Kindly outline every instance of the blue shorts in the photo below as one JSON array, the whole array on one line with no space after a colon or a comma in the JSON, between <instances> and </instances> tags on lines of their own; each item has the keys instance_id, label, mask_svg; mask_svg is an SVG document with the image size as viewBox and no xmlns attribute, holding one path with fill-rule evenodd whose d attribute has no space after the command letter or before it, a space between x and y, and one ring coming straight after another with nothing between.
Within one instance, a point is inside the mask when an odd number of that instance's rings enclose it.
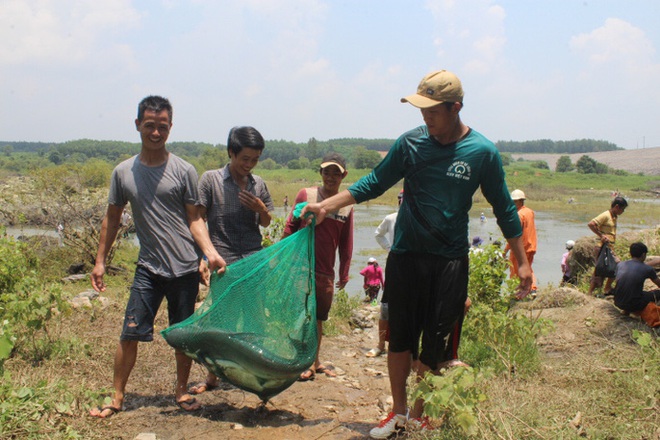
<instances>
[{"instance_id":1,"label":"blue shorts","mask_svg":"<svg viewBox=\"0 0 660 440\"><path fill-rule=\"evenodd\" d=\"M410 351L412 355L434 371L439 363L456 359L464 316L468 282L469 261L467 256L454 259L428 254L397 254L391 252L387 258L385 291L388 299L390 335L389 351L396 353ZM418 350L421 336L421 352Z\"/></svg>"},{"instance_id":2,"label":"blue shorts","mask_svg":"<svg viewBox=\"0 0 660 440\"><path fill-rule=\"evenodd\" d=\"M195 272L175 278L168 278L154 274L142 266L137 266L134 279L126 309L122 333L119 340L133 340L146 342L153 341L154 321L163 298L167 298L168 308L168 317L170 325L183 321L193 314L199 287L199 272Z\"/></svg>"}]
</instances>

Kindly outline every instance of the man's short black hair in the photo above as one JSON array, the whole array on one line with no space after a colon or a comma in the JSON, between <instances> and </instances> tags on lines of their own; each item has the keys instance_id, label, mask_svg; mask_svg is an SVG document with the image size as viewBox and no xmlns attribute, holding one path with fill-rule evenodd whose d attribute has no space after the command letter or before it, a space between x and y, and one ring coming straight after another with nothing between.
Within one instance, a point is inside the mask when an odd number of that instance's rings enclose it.
<instances>
[{"instance_id":1,"label":"man's short black hair","mask_svg":"<svg viewBox=\"0 0 660 440\"><path fill-rule=\"evenodd\" d=\"M137 119L141 122L144 117L144 113L147 111L153 111L158 114L164 110L167 110L169 117L170 123L172 123L173 117L173 109L170 101L166 98L159 96L152 95L146 97L139 103L138 108Z\"/></svg>"},{"instance_id":2,"label":"man's short black hair","mask_svg":"<svg viewBox=\"0 0 660 440\"><path fill-rule=\"evenodd\" d=\"M640 258L643 254L648 253L648 249L646 245L644 243L640 242L636 242L630 245L630 253L633 258Z\"/></svg>"},{"instance_id":3,"label":"man's short black hair","mask_svg":"<svg viewBox=\"0 0 660 440\"><path fill-rule=\"evenodd\" d=\"M622 197L618 196L614 198L611 203L611 208L613 208L616 206L620 206L621 208L625 208L628 206L628 202Z\"/></svg>"},{"instance_id":4,"label":"man's short black hair","mask_svg":"<svg viewBox=\"0 0 660 440\"><path fill-rule=\"evenodd\" d=\"M258 130L250 126L236 126L231 129L228 136L227 147L227 153L232 152L237 156L243 148L249 148L261 151L265 148L265 143L264 139Z\"/></svg>"}]
</instances>

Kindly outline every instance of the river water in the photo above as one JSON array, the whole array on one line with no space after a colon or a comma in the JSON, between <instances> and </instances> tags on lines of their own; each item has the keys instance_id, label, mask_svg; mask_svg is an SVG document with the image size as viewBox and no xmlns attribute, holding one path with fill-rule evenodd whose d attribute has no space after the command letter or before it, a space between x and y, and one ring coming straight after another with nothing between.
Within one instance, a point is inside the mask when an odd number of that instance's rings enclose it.
<instances>
[{"instance_id":1,"label":"river water","mask_svg":"<svg viewBox=\"0 0 660 440\"><path fill-rule=\"evenodd\" d=\"M584 236L589 236L593 234L587 226L588 220L583 223L566 221L562 216L547 212L536 212L535 221L537 230L538 246L537 252L532 266L537 280L537 286L541 288L551 284L558 285L562 276L560 264L567 240L576 240ZM386 260L386 254L375 241L374 232L379 223L387 214L394 212L392 207L376 205L357 205L355 211L354 250L350 273L351 278L345 289L352 295L363 295L362 284L362 278L359 274L360 270L365 267L369 257L374 256L383 267ZM485 223L480 220L480 212L473 209L471 213L469 228L469 237L480 236L486 243L497 240L506 243L491 211L484 211L486 218ZM649 228L644 225L627 224L623 215L619 220L618 229L618 234L629 231Z\"/></svg>"},{"instance_id":2,"label":"river water","mask_svg":"<svg viewBox=\"0 0 660 440\"><path fill-rule=\"evenodd\" d=\"M543 287L550 283L557 285L561 279L560 261L565 250L566 240L576 240L581 237L592 235L586 224L588 220L583 223L567 221L559 215L546 212L536 212L536 222L538 241L538 248L533 265L538 287ZM375 257L384 268L387 254L380 247L374 239L374 230L387 214L394 212L392 207L365 203L355 206L354 249L350 272L350 279L346 289L350 296L363 296L362 278L359 274L360 270L366 266L368 257ZM504 239L490 210L485 211L487 222L480 221L480 212L472 209L469 227L469 237L479 236L487 242L499 240L504 244ZM13 236L42 234L57 237L57 231L31 228L7 228L7 233ZM625 215L619 219L618 234L625 232L649 227L625 223ZM275 215L280 217L284 214L282 208L276 208Z\"/></svg>"}]
</instances>

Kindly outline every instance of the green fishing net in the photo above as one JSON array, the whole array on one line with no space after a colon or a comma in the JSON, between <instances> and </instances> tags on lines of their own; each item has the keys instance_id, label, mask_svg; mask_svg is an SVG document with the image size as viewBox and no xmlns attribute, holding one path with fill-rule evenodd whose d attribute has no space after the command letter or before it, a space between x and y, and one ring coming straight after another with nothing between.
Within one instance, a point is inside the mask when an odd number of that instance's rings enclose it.
<instances>
[{"instance_id":1,"label":"green fishing net","mask_svg":"<svg viewBox=\"0 0 660 440\"><path fill-rule=\"evenodd\" d=\"M257 394L264 402L292 385L315 360L317 345L316 310L314 271L314 227L310 225L275 244L230 265L223 276L212 275L210 290L206 299L191 317L160 332L168 343L204 365L217 376L241 389Z\"/></svg>"}]
</instances>

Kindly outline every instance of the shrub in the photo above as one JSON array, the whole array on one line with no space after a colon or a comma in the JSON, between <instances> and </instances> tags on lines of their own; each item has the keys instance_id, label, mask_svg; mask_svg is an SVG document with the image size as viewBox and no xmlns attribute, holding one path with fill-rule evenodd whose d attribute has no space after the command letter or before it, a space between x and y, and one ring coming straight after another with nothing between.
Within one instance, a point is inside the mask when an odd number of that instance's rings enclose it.
<instances>
[{"instance_id":1,"label":"shrub","mask_svg":"<svg viewBox=\"0 0 660 440\"><path fill-rule=\"evenodd\" d=\"M350 327L349 322L351 316L354 310L358 308L360 304L360 299L357 297L349 297L348 293L342 288L335 293L331 310L330 309L329 320L324 323L324 334L329 335L339 335L347 332Z\"/></svg>"},{"instance_id":2,"label":"shrub","mask_svg":"<svg viewBox=\"0 0 660 440\"><path fill-rule=\"evenodd\" d=\"M49 344L54 338L50 330L51 320L58 313L68 310L68 304L63 298L60 285L44 283L35 268L38 267L29 249L24 245L8 239L0 239L0 255L2 259L0 281L3 286L0 290L0 370L2 370L2 364L13 352L22 351L24 355L32 358L37 361L48 355ZM45 338L48 343L43 345L39 343L40 338Z\"/></svg>"},{"instance_id":3,"label":"shrub","mask_svg":"<svg viewBox=\"0 0 660 440\"><path fill-rule=\"evenodd\" d=\"M412 393L411 399L423 398L425 402L424 413L430 417L446 421L442 426L442 430L451 430L457 428L468 436L476 433L477 420L476 415L477 405L488 398L480 389L484 388L478 385L493 375L489 372L476 370L470 367L458 367L445 372L441 375L435 375L431 373L427 373L417 386Z\"/></svg>"},{"instance_id":4,"label":"shrub","mask_svg":"<svg viewBox=\"0 0 660 440\"><path fill-rule=\"evenodd\" d=\"M477 302L485 302L491 304L499 301L503 296L502 285L506 278L509 265L509 261L505 258L499 245L495 244L491 244L479 249L475 249L470 252L468 293L470 297Z\"/></svg>"},{"instance_id":5,"label":"shrub","mask_svg":"<svg viewBox=\"0 0 660 440\"><path fill-rule=\"evenodd\" d=\"M575 168L572 163L570 157L571 156L564 155L560 156L557 162L555 171L558 172L569 172L574 170Z\"/></svg>"},{"instance_id":6,"label":"shrub","mask_svg":"<svg viewBox=\"0 0 660 440\"><path fill-rule=\"evenodd\" d=\"M286 223L284 218L274 217L267 228L261 228L262 236L262 245L264 248L272 245L276 243L281 239L284 229Z\"/></svg>"}]
</instances>

